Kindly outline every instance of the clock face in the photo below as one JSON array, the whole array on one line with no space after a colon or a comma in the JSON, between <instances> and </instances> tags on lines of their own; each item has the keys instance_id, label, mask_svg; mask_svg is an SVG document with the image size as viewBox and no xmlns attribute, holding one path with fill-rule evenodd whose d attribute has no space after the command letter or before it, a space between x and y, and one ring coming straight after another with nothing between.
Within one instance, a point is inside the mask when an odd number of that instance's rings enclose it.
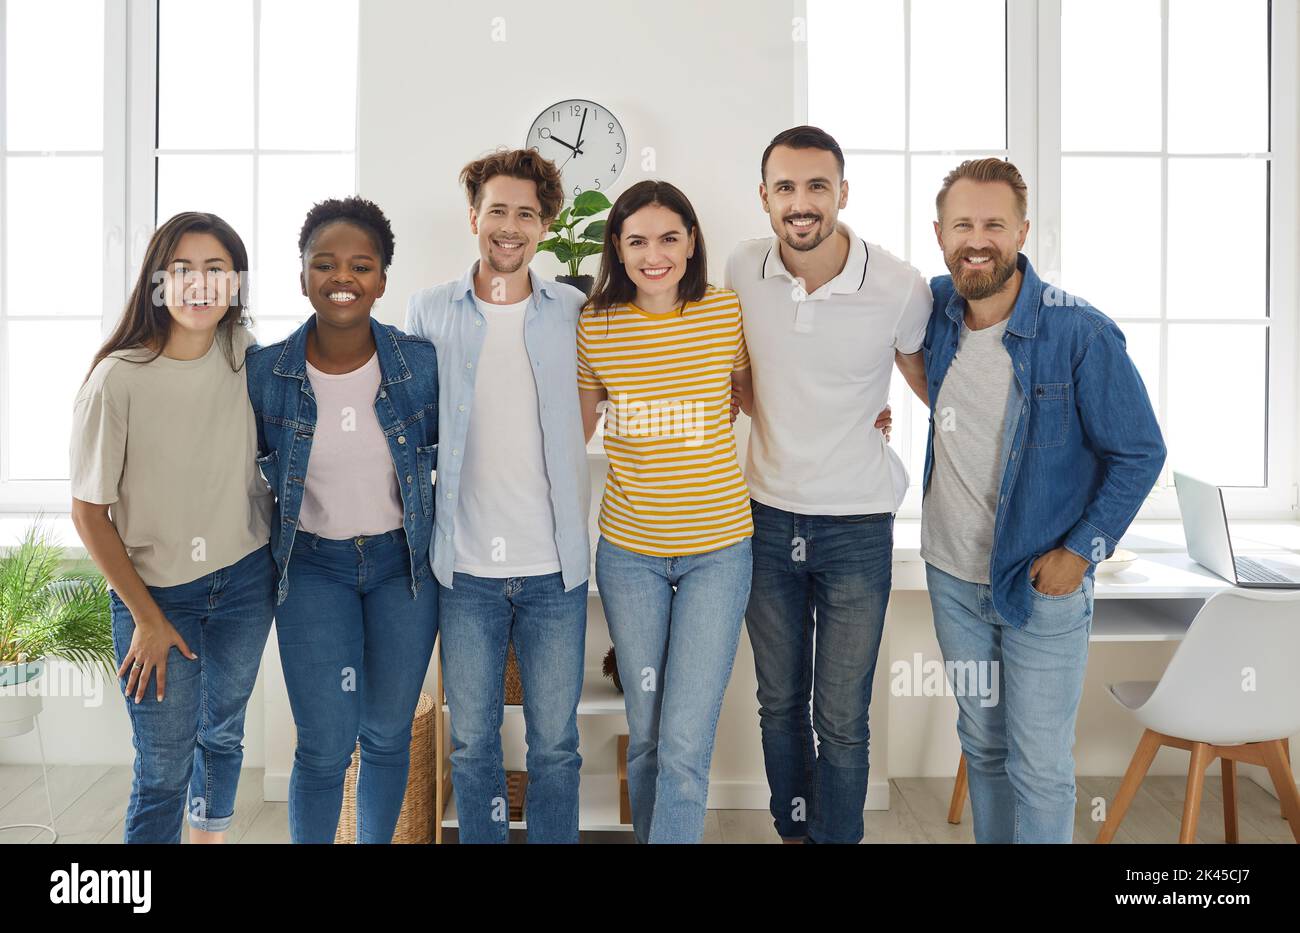
<instances>
[{"instance_id":1,"label":"clock face","mask_svg":"<svg viewBox=\"0 0 1300 933\"><path fill-rule=\"evenodd\" d=\"M625 133L618 119L607 109L591 101L575 99L556 103L538 115L530 128L526 145L552 160L561 170L567 199L571 201L576 195L586 190L608 191L622 172L627 156L627 143Z\"/></svg>"}]
</instances>

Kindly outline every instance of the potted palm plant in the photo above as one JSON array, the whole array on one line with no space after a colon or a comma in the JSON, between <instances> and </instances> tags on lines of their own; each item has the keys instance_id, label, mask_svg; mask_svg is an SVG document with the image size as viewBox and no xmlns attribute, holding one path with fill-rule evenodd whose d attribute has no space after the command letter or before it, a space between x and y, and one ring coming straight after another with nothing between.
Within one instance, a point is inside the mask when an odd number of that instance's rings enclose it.
<instances>
[{"instance_id":1,"label":"potted palm plant","mask_svg":"<svg viewBox=\"0 0 1300 933\"><path fill-rule=\"evenodd\" d=\"M569 274L557 276L556 280L574 286L589 296L594 283L593 276L580 274L581 261L585 258L602 252L606 221L594 217L613 206L605 195L597 191L585 191L576 196L572 205L562 210L549 227L552 236L538 244L538 250L553 252L559 260L568 266ZM580 233L576 228L586 222Z\"/></svg>"},{"instance_id":2,"label":"potted palm plant","mask_svg":"<svg viewBox=\"0 0 1300 933\"><path fill-rule=\"evenodd\" d=\"M30 730L42 706L38 685L49 660L56 658L68 660L88 672L95 666L111 677L116 673L107 583L93 570L60 571L65 550L54 543L48 531L36 523L28 529L22 541L0 557L0 736L22 734Z\"/></svg>"}]
</instances>

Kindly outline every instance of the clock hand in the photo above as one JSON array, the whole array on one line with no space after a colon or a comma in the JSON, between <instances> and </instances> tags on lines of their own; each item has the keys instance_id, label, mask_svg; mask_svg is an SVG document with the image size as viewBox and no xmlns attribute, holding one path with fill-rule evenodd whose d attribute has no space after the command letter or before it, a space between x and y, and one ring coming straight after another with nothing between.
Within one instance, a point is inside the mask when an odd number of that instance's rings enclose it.
<instances>
[{"instance_id":1,"label":"clock hand","mask_svg":"<svg viewBox=\"0 0 1300 933\"><path fill-rule=\"evenodd\" d=\"M580 123L579 133L577 135L577 145L579 148L582 146L583 140L582 136L586 118L588 113L588 109L584 107L582 119Z\"/></svg>"},{"instance_id":2,"label":"clock hand","mask_svg":"<svg viewBox=\"0 0 1300 933\"><path fill-rule=\"evenodd\" d=\"M556 137L552 133L548 138L571 150L576 154L581 154L582 150Z\"/></svg>"}]
</instances>

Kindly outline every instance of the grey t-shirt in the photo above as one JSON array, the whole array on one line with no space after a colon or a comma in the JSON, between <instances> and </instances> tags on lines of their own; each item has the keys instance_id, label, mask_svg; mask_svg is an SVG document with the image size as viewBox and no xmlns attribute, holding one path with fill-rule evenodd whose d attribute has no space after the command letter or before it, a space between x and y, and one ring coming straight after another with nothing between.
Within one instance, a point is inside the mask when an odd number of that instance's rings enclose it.
<instances>
[{"instance_id":1,"label":"grey t-shirt","mask_svg":"<svg viewBox=\"0 0 1300 933\"><path fill-rule=\"evenodd\" d=\"M82 501L110 505L109 514L139 575L146 585L164 587L187 583L232 564L268 542L273 499L256 463L256 426L247 391L242 358L253 337L244 327L236 326L232 343L238 371L233 371L218 339L203 358L181 361L162 356L145 363L153 353L140 349L117 351L98 363L76 397L71 440L71 494Z\"/></svg>"},{"instance_id":2,"label":"grey t-shirt","mask_svg":"<svg viewBox=\"0 0 1300 933\"><path fill-rule=\"evenodd\" d=\"M1013 379L1012 360L1001 342L1008 321L972 332L963 321L956 354L946 374L935 406L933 463L929 487L923 502L920 557L943 571L968 582L987 584L1001 474L1000 463L1006 405Z\"/></svg>"}]
</instances>

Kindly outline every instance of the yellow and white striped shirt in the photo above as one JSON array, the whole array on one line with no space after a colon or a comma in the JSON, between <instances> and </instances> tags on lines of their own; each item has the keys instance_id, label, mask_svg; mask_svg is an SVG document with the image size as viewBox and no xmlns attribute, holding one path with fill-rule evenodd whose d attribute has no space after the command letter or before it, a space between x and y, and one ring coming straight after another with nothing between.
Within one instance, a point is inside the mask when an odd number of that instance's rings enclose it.
<instances>
[{"instance_id":1,"label":"yellow and white striped shirt","mask_svg":"<svg viewBox=\"0 0 1300 933\"><path fill-rule=\"evenodd\" d=\"M710 287L700 301L687 303L682 310L653 315L631 304L583 311L578 326L578 388L608 391L604 445L610 464L599 517L600 532L615 545L650 556L680 556L717 550L753 535L748 491L738 461L730 417L731 371L749 368L736 292Z\"/></svg>"}]
</instances>

